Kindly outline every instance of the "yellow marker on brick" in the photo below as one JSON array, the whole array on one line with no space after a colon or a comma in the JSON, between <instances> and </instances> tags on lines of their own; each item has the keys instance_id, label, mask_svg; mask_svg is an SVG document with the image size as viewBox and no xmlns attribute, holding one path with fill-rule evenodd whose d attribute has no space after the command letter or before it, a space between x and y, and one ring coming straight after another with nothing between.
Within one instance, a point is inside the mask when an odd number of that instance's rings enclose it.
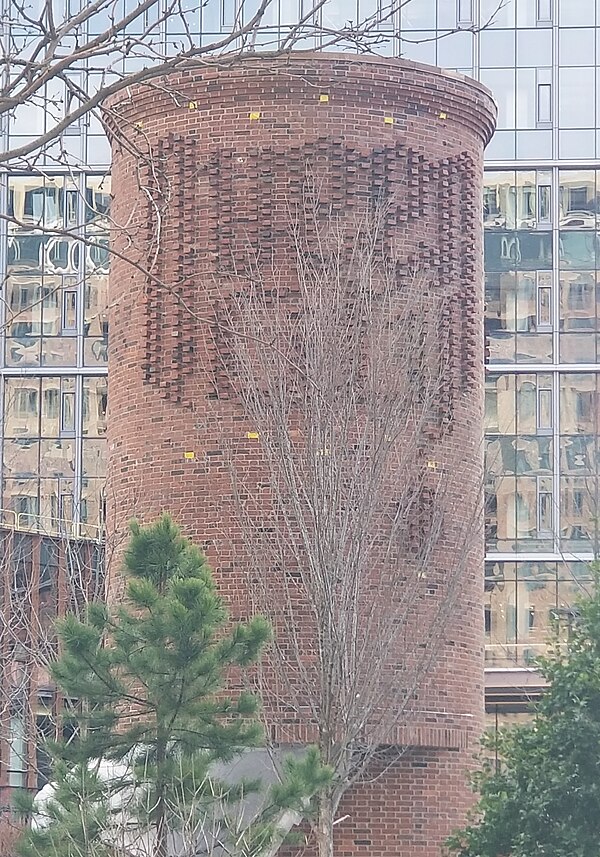
<instances>
[{"instance_id":1,"label":"yellow marker on brick","mask_svg":"<svg viewBox=\"0 0 600 857\"><path fill-rule=\"evenodd\" d=\"M184 452L184 459L189 460L194 460L195 458L195 452L191 451L188 451Z\"/></svg>"},{"instance_id":2,"label":"yellow marker on brick","mask_svg":"<svg viewBox=\"0 0 600 857\"><path fill-rule=\"evenodd\" d=\"M138 129L142 129L143 127L143 123L140 121L139 121L135 123L134 127Z\"/></svg>"},{"instance_id":3,"label":"yellow marker on brick","mask_svg":"<svg viewBox=\"0 0 600 857\"><path fill-rule=\"evenodd\" d=\"M427 463L427 468L433 470L437 470L437 465L438 467L437 461L433 460L429 460Z\"/></svg>"},{"instance_id":4,"label":"yellow marker on brick","mask_svg":"<svg viewBox=\"0 0 600 857\"><path fill-rule=\"evenodd\" d=\"M443 120L447 119L447 113L445 112L440 112L439 114L439 118Z\"/></svg>"},{"instance_id":5,"label":"yellow marker on brick","mask_svg":"<svg viewBox=\"0 0 600 857\"><path fill-rule=\"evenodd\" d=\"M252 121L260 120L262 114L258 111L254 111L249 113L249 119Z\"/></svg>"},{"instance_id":6,"label":"yellow marker on brick","mask_svg":"<svg viewBox=\"0 0 600 857\"><path fill-rule=\"evenodd\" d=\"M188 109L191 110L196 110L197 108L197 101L189 101L188 105Z\"/></svg>"},{"instance_id":7,"label":"yellow marker on brick","mask_svg":"<svg viewBox=\"0 0 600 857\"><path fill-rule=\"evenodd\" d=\"M321 93L319 97L319 101L322 103L326 103L329 102L329 95L324 93Z\"/></svg>"},{"instance_id":8,"label":"yellow marker on brick","mask_svg":"<svg viewBox=\"0 0 600 857\"><path fill-rule=\"evenodd\" d=\"M384 119L384 124L391 125L395 124L394 123L394 118L391 116L385 116Z\"/></svg>"},{"instance_id":9,"label":"yellow marker on brick","mask_svg":"<svg viewBox=\"0 0 600 857\"><path fill-rule=\"evenodd\" d=\"M248 439L258 439L259 437L259 433L257 432L248 432L247 431L246 436Z\"/></svg>"}]
</instances>

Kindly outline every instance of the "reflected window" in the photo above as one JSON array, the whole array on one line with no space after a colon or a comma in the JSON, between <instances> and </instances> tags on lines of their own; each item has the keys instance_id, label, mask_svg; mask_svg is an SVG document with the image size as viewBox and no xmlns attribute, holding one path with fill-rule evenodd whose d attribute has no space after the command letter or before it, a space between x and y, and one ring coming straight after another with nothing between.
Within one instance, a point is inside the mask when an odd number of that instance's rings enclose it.
<instances>
[{"instance_id":1,"label":"reflected window","mask_svg":"<svg viewBox=\"0 0 600 857\"><path fill-rule=\"evenodd\" d=\"M597 373L585 373L577 374L565 373L560 375L561 393L560 409L561 433L566 434L598 434L597 390Z\"/></svg>"},{"instance_id":2,"label":"reflected window","mask_svg":"<svg viewBox=\"0 0 600 857\"><path fill-rule=\"evenodd\" d=\"M57 543L49 539L41 539L40 543L39 558L40 571L39 572L39 584L41 588L45 588L50 587L56 583L58 575L59 553L59 548Z\"/></svg>"},{"instance_id":3,"label":"reflected window","mask_svg":"<svg viewBox=\"0 0 600 857\"><path fill-rule=\"evenodd\" d=\"M561 271L561 290L561 362L583 363L596 361L596 333L600 328L600 321L598 313L598 305L600 301L600 288L596 282L596 274L592 272L573 272Z\"/></svg>"},{"instance_id":4,"label":"reflected window","mask_svg":"<svg viewBox=\"0 0 600 857\"><path fill-rule=\"evenodd\" d=\"M551 174L547 171L512 171L486 172L484 179L484 226L488 229L527 229L536 228L539 223L551 223Z\"/></svg>"},{"instance_id":5,"label":"reflected window","mask_svg":"<svg viewBox=\"0 0 600 857\"><path fill-rule=\"evenodd\" d=\"M50 226L58 224L59 207L58 206L58 189L55 187L46 187L42 186L32 188L24 192L22 204L23 221L38 225L43 225Z\"/></svg>"},{"instance_id":6,"label":"reflected window","mask_svg":"<svg viewBox=\"0 0 600 857\"><path fill-rule=\"evenodd\" d=\"M564 548L590 551L597 527L596 522L599 509L598 476L594 477L583 478L570 476L561 477L561 536Z\"/></svg>"},{"instance_id":7,"label":"reflected window","mask_svg":"<svg viewBox=\"0 0 600 857\"><path fill-rule=\"evenodd\" d=\"M567 171L563 170L560 174L560 187L559 191L560 209L560 228L575 228L579 229L596 228L596 216L599 209L598 199L596 191L596 176L595 171Z\"/></svg>"},{"instance_id":8,"label":"reflected window","mask_svg":"<svg viewBox=\"0 0 600 857\"><path fill-rule=\"evenodd\" d=\"M12 508L17 515L18 523L23 526L31 526L36 518L39 514L39 499L37 495L13 495L12 500Z\"/></svg>"},{"instance_id":9,"label":"reflected window","mask_svg":"<svg viewBox=\"0 0 600 857\"><path fill-rule=\"evenodd\" d=\"M108 218L110 211L110 205L111 199L110 192L111 188L110 181L110 176L104 175L100 176L88 176L86 180L86 194L85 198L86 208L85 212L86 222L100 225L103 229L107 229L109 225Z\"/></svg>"},{"instance_id":10,"label":"reflected window","mask_svg":"<svg viewBox=\"0 0 600 857\"><path fill-rule=\"evenodd\" d=\"M537 301L537 328L552 330L552 291L549 285L542 285L538 280Z\"/></svg>"},{"instance_id":11,"label":"reflected window","mask_svg":"<svg viewBox=\"0 0 600 857\"><path fill-rule=\"evenodd\" d=\"M28 764L27 755L27 746L24 716L21 714L13 714L10 719L10 728L8 740L9 749L8 772L8 782L11 787L20 788L25 787L26 781L26 773Z\"/></svg>"},{"instance_id":12,"label":"reflected window","mask_svg":"<svg viewBox=\"0 0 600 857\"><path fill-rule=\"evenodd\" d=\"M25 417L37 413L38 405L38 389L15 389L14 396L14 414L20 417Z\"/></svg>"},{"instance_id":13,"label":"reflected window","mask_svg":"<svg viewBox=\"0 0 600 857\"><path fill-rule=\"evenodd\" d=\"M61 332L64 335L72 335L77 333L77 289L68 289L63 291L63 296Z\"/></svg>"},{"instance_id":14,"label":"reflected window","mask_svg":"<svg viewBox=\"0 0 600 857\"><path fill-rule=\"evenodd\" d=\"M61 407L60 430L62 435L70 435L75 433L75 393L70 391L61 391Z\"/></svg>"},{"instance_id":15,"label":"reflected window","mask_svg":"<svg viewBox=\"0 0 600 857\"><path fill-rule=\"evenodd\" d=\"M50 419L58 418L59 410L59 389L45 389L43 392L43 414L45 418Z\"/></svg>"},{"instance_id":16,"label":"reflected window","mask_svg":"<svg viewBox=\"0 0 600 857\"><path fill-rule=\"evenodd\" d=\"M538 516L537 527L538 535L543 538L552 536L553 530L553 485L551 479L538 477L537 486Z\"/></svg>"}]
</instances>

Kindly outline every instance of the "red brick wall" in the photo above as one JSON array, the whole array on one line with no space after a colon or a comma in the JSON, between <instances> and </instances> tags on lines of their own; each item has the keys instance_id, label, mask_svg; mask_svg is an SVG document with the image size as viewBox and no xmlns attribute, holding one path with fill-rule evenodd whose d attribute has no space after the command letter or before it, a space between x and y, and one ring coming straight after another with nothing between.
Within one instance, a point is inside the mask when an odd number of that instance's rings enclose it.
<instances>
[{"instance_id":1,"label":"red brick wall","mask_svg":"<svg viewBox=\"0 0 600 857\"><path fill-rule=\"evenodd\" d=\"M320 195L329 212L344 219L382 195L392 203L384 230L384 244L401 255L406 268L418 267L449 300L439 340L448 366L447 386L439 404L439 420L424 444L424 458L436 459L447 475L445 530L431 563L442 584L431 598L444 597L444 570L457 551L461 531L470 526L475 534L463 561L461 591L430 675L419 691L419 713L394 738L415 747L373 784L355 788L339 811L350 818L338 826L339 854L427 855L436 853L435 845L461 817L469 796L463 779L475 748L483 711L482 547L473 511L481 484L482 393L482 240L479 215L483 149L493 129L494 107L487 93L475 83L414 63L333 55L296 54L278 61L258 58L219 69L199 69L173 74L169 80L131 91L109 106L114 131L114 247L123 257L112 260L108 514L117 553L126 520L134 514L146 521L165 509L207 550L223 593L237 612L247 613L249 600L229 468L223 458L224 438L259 484L262 463L256 440L245 436L256 428L245 419L226 370L236 340L215 324L233 277L248 265L248 248L257 248L280 279L293 282L289 211L301 202L308 164L322 176ZM309 726L274 714L274 733L282 739L301 740L311 734ZM120 585L116 562L111 571L112 597L119 598ZM416 528L427 521L427 507L420 510Z\"/></svg>"}]
</instances>

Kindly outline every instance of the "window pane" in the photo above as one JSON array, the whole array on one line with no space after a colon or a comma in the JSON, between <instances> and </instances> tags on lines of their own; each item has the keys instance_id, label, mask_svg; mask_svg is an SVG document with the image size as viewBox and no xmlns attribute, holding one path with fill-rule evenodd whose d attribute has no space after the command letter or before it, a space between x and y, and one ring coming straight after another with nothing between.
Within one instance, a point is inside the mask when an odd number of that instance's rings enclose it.
<instances>
[{"instance_id":1,"label":"window pane","mask_svg":"<svg viewBox=\"0 0 600 857\"><path fill-rule=\"evenodd\" d=\"M559 61L562 66L571 66L586 65L593 66L595 63L595 30L592 28L569 28L559 30Z\"/></svg>"},{"instance_id":2,"label":"window pane","mask_svg":"<svg viewBox=\"0 0 600 857\"><path fill-rule=\"evenodd\" d=\"M543 83L537 83L537 114L535 118L535 122L540 125L546 125L552 123L552 91L551 84ZM532 116L527 118L531 122L533 121ZM531 125L525 125L522 127L531 127ZM533 105L532 110L533 113Z\"/></svg>"},{"instance_id":3,"label":"window pane","mask_svg":"<svg viewBox=\"0 0 600 857\"><path fill-rule=\"evenodd\" d=\"M403 29L411 30L416 29L429 29L436 26L436 4L435 0L412 0L407 4L405 3L401 5L401 25Z\"/></svg>"},{"instance_id":4,"label":"window pane","mask_svg":"<svg viewBox=\"0 0 600 857\"><path fill-rule=\"evenodd\" d=\"M497 0L480 0L480 26L507 27L507 28L514 27L515 21L515 3L507 3L503 5L498 4Z\"/></svg>"},{"instance_id":5,"label":"window pane","mask_svg":"<svg viewBox=\"0 0 600 857\"><path fill-rule=\"evenodd\" d=\"M561 296L561 330L568 333L577 332L583 333L588 332L593 333L599 329L598 322L599 315L600 291L596 281L596 277L594 273L562 271L560 276Z\"/></svg>"},{"instance_id":6,"label":"window pane","mask_svg":"<svg viewBox=\"0 0 600 857\"><path fill-rule=\"evenodd\" d=\"M591 232L561 231L559 240L560 258L560 268L566 268L587 270L596 268L596 259L599 243L597 233Z\"/></svg>"},{"instance_id":7,"label":"window pane","mask_svg":"<svg viewBox=\"0 0 600 857\"><path fill-rule=\"evenodd\" d=\"M568 476L561 476L561 543L564 549L587 551L591 550L595 529L595 520L599 510L598 497L598 476L583 478Z\"/></svg>"},{"instance_id":8,"label":"window pane","mask_svg":"<svg viewBox=\"0 0 600 857\"><path fill-rule=\"evenodd\" d=\"M480 63L483 67L490 68L496 67L501 68L514 65L515 55L515 36L514 31L489 28L480 32Z\"/></svg>"},{"instance_id":9,"label":"window pane","mask_svg":"<svg viewBox=\"0 0 600 857\"><path fill-rule=\"evenodd\" d=\"M551 66L552 62L552 33L551 29L541 29L532 29L518 30L516 35L517 39L517 66L534 68L536 67Z\"/></svg>"},{"instance_id":10,"label":"window pane","mask_svg":"<svg viewBox=\"0 0 600 857\"><path fill-rule=\"evenodd\" d=\"M596 172L592 170L561 170L560 175L560 188L559 192L560 208L560 225L564 228L571 227L580 228L595 228L596 222L596 214L598 210L598 199L596 191Z\"/></svg>"},{"instance_id":11,"label":"window pane","mask_svg":"<svg viewBox=\"0 0 600 857\"><path fill-rule=\"evenodd\" d=\"M483 83L491 89L498 104L498 129L509 128L515 128L515 73L513 69L488 69L482 68L480 74L480 78Z\"/></svg>"},{"instance_id":12,"label":"window pane","mask_svg":"<svg viewBox=\"0 0 600 857\"><path fill-rule=\"evenodd\" d=\"M536 74L535 69L518 69L516 75L516 126L519 128L534 128L536 124L536 109L535 94Z\"/></svg>"},{"instance_id":13,"label":"window pane","mask_svg":"<svg viewBox=\"0 0 600 857\"><path fill-rule=\"evenodd\" d=\"M439 39L437 45L437 64L443 67L455 69L462 68L471 68L473 64L473 35L471 32L463 31Z\"/></svg>"},{"instance_id":14,"label":"window pane","mask_svg":"<svg viewBox=\"0 0 600 857\"><path fill-rule=\"evenodd\" d=\"M74 433L75 429L75 393L63 390L61 393L61 433Z\"/></svg>"},{"instance_id":15,"label":"window pane","mask_svg":"<svg viewBox=\"0 0 600 857\"><path fill-rule=\"evenodd\" d=\"M595 118L594 111L590 109L590 104L595 103L595 72L593 68L560 68L559 73L559 125L563 128L593 128L595 124ZM584 92L586 97L581 97Z\"/></svg>"},{"instance_id":16,"label":"window pane","mask_svg":"<svg viewBox=\"0 0 600 857\"><path fill-rule=\"evenodd\" d=\"M25 773L27 765L27 750L24 721L22 716L13 715L10 719L9 750L9 785L15 787L23 787L25 784Z\"/></svg>"},{"instance_id":17,"label":"window pane","mask_svg":"<svg viewBox=\"0 0 600 857\"><path fill-rule=\"evenodd\" d=\"M570 374L566 373L561 375L561 395L560 406L561 434L598 434L598 427L597 377L595 373L583 374Z\"/></svg>"},{"instance_id":18,"label":"window pane","mask_svg":"<svg viewBox=\"0 0 600 857\"><path fill-rule=\"evenodd\" d=\"M546 160L552 158L552 130L519 130L516 135L517 157L524 159Z\"/></svg>"},{"instance_id":19,"label":"window pane","mask_svg":"<svg viewBox=\"0 0 600 857\"><path fill-rule=\"evenodd\" d=\"M560 26L588 26L593 27L595 24L595 7L594 0L559 0L559 22Z\"/></svg>"},{"instance_id":20,"label":"window pane","mask_svg":"<svg viewBox=\"0 0 600 857\"><path fill-rule=\"evenodd\" d=\"M593 158L595 154L595 132L592 130L561 130L559 133L559 157L565 159L580 159Z\"/></svg>"}]
</instances>

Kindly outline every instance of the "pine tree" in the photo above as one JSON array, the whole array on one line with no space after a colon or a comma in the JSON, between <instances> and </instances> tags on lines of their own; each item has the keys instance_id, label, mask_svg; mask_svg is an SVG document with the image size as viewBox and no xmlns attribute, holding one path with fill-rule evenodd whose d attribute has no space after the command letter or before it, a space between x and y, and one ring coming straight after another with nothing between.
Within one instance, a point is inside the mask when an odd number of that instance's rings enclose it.
<instances>
[{"instance_id":1,"label":"pine tree","mask_svg":"<svg viewBox=\"0 0 600 857\"><path fill-rule=\"evenodd\" d=\"M131 539L125 554L126 603L113 610L101 603L90 604L83 622L71 614L58 623L62 654L52 669L53 678L72 706L64 721L76 738L57 742L52 746L54 791L44 810L45 820L28 830L19 846L25 857L76 857L140 851L140 842L152 857L165 857L173 851L189 852L191 840L203 838L205 851L226 832L232 853L243 855L262 854L277 834L276 815L287 809L305 811L309 799L329 778L313 749L300 758L285 760L285 782L272 787L257 818L244 824L240 807L250 793L261 789L260 781L220 782L213 771L261 743L257 697L247 692L228 693L225 687L228 677L255 664L270 636L269 624L259 616L246 623L230 621L203 554L181 535L169 516L164 515L152 526L131 525ZM23 800L21 809L33 809Z\"/></svg>"}]
</instances>

